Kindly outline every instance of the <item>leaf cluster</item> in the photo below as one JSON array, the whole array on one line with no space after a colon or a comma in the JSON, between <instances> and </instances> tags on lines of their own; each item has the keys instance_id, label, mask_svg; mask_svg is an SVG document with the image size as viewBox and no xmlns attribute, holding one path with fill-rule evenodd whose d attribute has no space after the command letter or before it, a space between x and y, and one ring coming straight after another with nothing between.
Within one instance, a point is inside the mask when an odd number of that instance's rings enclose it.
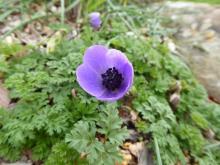
<instances>
[{"instance_id":1,"label":"leaf cluster","mask_svg":"<svg viewBox=\"0 0 220 165\"><path fill-rule=\"evenodd\" d=\"M131 17L132 13L137 13L136 9L128 8L127 15L123 18L132 18L125 24L118 15L112 13L104 20L101 30L95 32L88 26L83 27L80 35L72 40L64 39L51 51L33 50L22 58L8 58L7 54L17 54L7 52L12 50L16 51L23 47L6 49L4 56L0 56L0 72L3 73L5 79L4 84L10 91L13 106L8 110L0 109L0 157L12 161L18 160L25 152L32 151L30 156L33 161L40 160L49 165L55 164L60 165L67 164L103 164L112 165L122 160L119 150L120 145L126 140L128 134L117 111L124 102L120 101L114 104L103 103L90 96L79 87L75 75L76 69L82 62L83 54L86 48L94 44L103 44L123 51L133 64L135 73L134 84L130 94L131 109L138 113L138 120L135 125L141 135L149 135L149 142L148 147L157 153L154 144L156 138L163 164L168 165L179 162L186 164L186 157L190 156L194 162L219 164L220 160L218 151L214 147L206 151L205 146L213 143L205 138L204 132L211 128L216 134L216 140L220 140L220 109L218 105L209 102L204 88L197 82L188 68L176 57L169 52L166 43L162 43L160 37L165 33L158 28L154 31L150 30L150 37L129 28L127 24L135 25L141 29L140 25L135 18ZM169 100L171 89L177 81L181 83L182 89L179 94L180 98L177 107L173 108ZM149 21L152 27L159 22Z\"/></svg>"}]
</instances>

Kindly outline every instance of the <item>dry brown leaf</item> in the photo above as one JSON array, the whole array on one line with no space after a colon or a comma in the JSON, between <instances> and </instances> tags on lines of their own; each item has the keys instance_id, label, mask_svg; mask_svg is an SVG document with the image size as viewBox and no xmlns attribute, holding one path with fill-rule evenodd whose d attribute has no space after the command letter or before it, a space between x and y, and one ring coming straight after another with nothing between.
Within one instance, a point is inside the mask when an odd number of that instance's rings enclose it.
<instances>
[{"instance_id":1,"label":"dry brown leaf","mask_svg":"<svg viewBox=\"0 0 220 165\"><path fill-rule=\"evenodd\" d=\"M133 165L137 164L135 163L131 154L128 150L121 150L122 155L123 159L123 162L122 160L121 164L118 165Z\"/></svg>"}]
</instances>

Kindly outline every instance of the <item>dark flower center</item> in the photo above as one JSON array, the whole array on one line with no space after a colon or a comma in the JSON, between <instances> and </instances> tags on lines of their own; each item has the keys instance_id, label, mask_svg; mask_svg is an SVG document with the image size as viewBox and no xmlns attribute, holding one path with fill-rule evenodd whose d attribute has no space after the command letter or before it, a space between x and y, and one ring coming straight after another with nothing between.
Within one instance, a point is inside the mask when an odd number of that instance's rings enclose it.
<instances>
[{"instance_id":1,"label":"dark flower center","mask_svg":"<svg viewBox=\"0 0 220 165\"><path fill-rule=\"evenodd\" d=\"M113 91L119 88L123 80L122 74L118 72L118 71L114 66L113 68L109 68L105 73L101 74L102 79L102 83L108 90Z\"/></svg>"}]
</instances>

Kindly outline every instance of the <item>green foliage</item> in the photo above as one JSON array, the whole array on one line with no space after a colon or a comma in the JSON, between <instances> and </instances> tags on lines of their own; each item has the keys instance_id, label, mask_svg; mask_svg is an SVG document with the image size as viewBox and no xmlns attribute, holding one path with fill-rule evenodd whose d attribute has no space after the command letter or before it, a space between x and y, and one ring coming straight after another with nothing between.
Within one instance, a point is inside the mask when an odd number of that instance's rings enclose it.
<instances>
[{"instance_id":1,"label":"green foliage","mask_svg":"<svg viewBox=\"0 0 220 165\"><path fill-rule=\"evenodd\" d=\"M215 125L219 123L218 121L219 106L208 102L206 93L203 87L196 82L188 68L174 56L171 56L165 45L160 43L153 39L148 41L147 43L140 39L136 40L129 36L123 36L115 38L112 44L117 48L124 50L131 60L134 65L136 75L134 83L135 88L133 104L135 110L139 112L143 121L136 123L140 131L150 134L156 137L157 139L161 154L161 158L164 164L173 164L179 161L185 164L185 159L183 153L185 149L191 152L192 156L201 161L209 158L203 154L207 152L203 150L205 144L209 143L202 135L203 131L208 128L215 129L218 135L219 129ZM180 102L176 109L172 109L169 102L169 91L176 81L181 81L182 90L180 94ZM219 162L219 159L212 155L214 163Z\"/></svg>"},{"instance_id":2,"label":"green foliage","mask_svg":"<svg viewBox=\"0 0 220 165\"><path fill-rule=\"evenodd\" d=\"M202 149L204 145L204 141L205 142L201 134L200 130L187 124L179 124L176 128L176 133L180 140L184 142L186 149L192 151L193 154L200 154L204 151Z\"/></svg>"},{"instance_id":3,"label":"green foliage","mask_svg":"<svg viewBox=\"0 0 220 165\"><path fill-rule=\"evenodd\" d=\"M0 157L11 161L18 160L26 150L31 150L31 160L42 160L46 165L81 164L100 164L113 165L121 160L119 149L120 145L128 138L128 132L122 120L118 114L118 109L126 103L122 100L115 103L103 103L90 96L79 87L75 75L76 69L82 62L83 54L86 48L94 44L103 44L113 48L117 48L125 53L133 64L135 73L134 84L129 96L131 104L130 108L137 112L139 116L138 121L135 125L140 133L140 140L148 136L149 145L156 155L160 157L163 164L168 165L178 163L187 164L183 152L188 151L193 160L206 164L220 164L219 152L215 148L205 149L205 146L211 144L203 135L203 131L210 129L216 133L216 139L220 139L220 109L218 105L209 102L204 88L198 84L187 67L176 57L171 55L165 43L161 43L160 36L168 33L159 26L156 17L144 19L145 13L142 9L138 16L149 32L148 36L138 30L143 28L137 17L137 8L130 6L126 9L122 7L124 14L120 11L116 12L118 8L111 4L111 10L107 13L100 31L94 31L88 26L83 27L79 36L71 40L65 39L65 34L59 35L59 42L52 38L54 48L49 51L32 50L25 56L21 58L16 58L16 51L23 47L19 46L14 51L5 49L4 56L0 56L0 72L4 73L5 80L4 84L10 91L10 96L15 105L7 111L0 109ZM169 100L171 88L177 81L181 83L180 101L174 109Z\"/></svg>"},{"instance_id":4,"label":"green foliage","mask_svg":"<svg viewBox=\"0 0 220 165\"><path fill-rule=\"evenodd\" d=\"M208 122L200 113L196 112L192 112L191 115L192 120L197 124L197 126L201 127L199 128L207 129L208 127Z\"/></svg>"},{"instance_id":5,"label":"green foliage","mask_svg":"<svg viewBox=\"0 0 220 165\"><path fill-rule=\"evenodd\" d=\"M120 156L117 151L118 151L118 145L122 144L123 141L127 135L127 131L123 128L121 129L122 122L118 116L116 111L115 110L111 111L107 108L107 110L102 111L99 116L96 120L96 122L92 121L88 122L89 121L81 121L77 122L74 126L74 130L73 128L70 133L69 135L68 133L65 139L66 143L68 143L70 147L81 153L85 154L88 160L91 164L114 164L114 162L119 161L120 161ZM97 124L98 128L95 128ZM96 161L99 160L99 162Z\"/></svg>"},{"instance_id":6,"label":"green foliage","mask_svg":"<svg viewBox=\"0 0 220 165\"><path fill-rule=\"evenodd\" d=\"M110 143L115 144L122 144L124 138L125 139L128 135L128 133L126 129L125 128L121 128L122 122L119 117L117 113L117 111L113 110L114 111L104 110L103 109L103 113L100 113L97 124L100 128L98 130L99 133L103 134L107 138Z\"/></svg>"},{"instance_id":7,"label":"green foliage","mask_svg":"<svg viewBox=\"0 0 220 165\"><path fill-rule=\"evenodd\" d=\"M53 145L52 150L48 158L45 163L45 165L55 165L53 164L60 165L64 165L62 164L68 165L72 165L73 163L77 164L86 163L84 159L84 161L79 159L79 155L80 156L78 152L69 147L68 146L65 142L60 142Z\"/></svg>"},{"instance_id":8,"label":"green foliage","mask_svg":"<svg viewBox=\"0 0 220 165\"><path fill-rule=\"evenodd\" d=\"M21 53L23 52L21 51L25 51L25 47L19 44L14 43L8 44L5 43L1 41L0 44L0 52L1 56L6 57L8 57L18 55Z\"/></svg>"}]
</instances>

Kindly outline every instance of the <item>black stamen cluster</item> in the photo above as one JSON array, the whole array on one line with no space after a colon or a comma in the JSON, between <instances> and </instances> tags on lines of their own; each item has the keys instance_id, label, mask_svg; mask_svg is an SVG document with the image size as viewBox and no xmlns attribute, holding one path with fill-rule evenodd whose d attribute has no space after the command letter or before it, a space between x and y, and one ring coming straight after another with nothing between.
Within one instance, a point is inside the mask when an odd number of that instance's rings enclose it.
<instances>
[{"instance_id":1,"label":"black stamen cluster","mask_svg":"<svg viewBox=\"0 0 220 165\"><path fill-rule=\"evenodd\" d=\"M119 88L123 80L122 74L118 72L118 71L114 66L113 68L109 68L105 73L101 74L102 80L103 78L102 83L108 90L113 91Z\"/></svg>"}]
</instances>

